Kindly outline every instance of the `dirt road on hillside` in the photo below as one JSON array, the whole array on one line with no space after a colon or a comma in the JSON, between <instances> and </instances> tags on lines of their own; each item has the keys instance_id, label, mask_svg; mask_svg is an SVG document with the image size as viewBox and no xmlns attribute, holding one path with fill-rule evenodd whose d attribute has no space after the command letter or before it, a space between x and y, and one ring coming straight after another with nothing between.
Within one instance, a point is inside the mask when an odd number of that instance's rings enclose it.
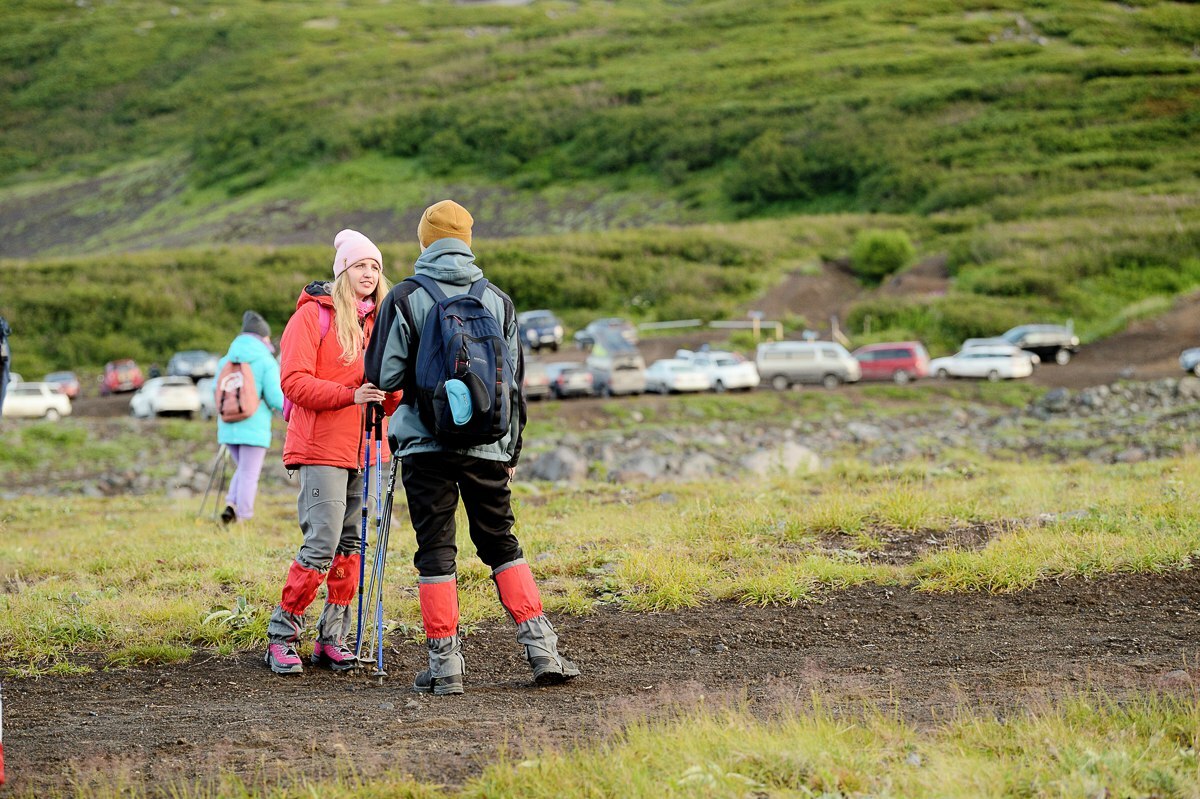
<instances>
[{"instance_id":1,"label":"dirt road on hillside","mask_svg":"<svg viewBox=\"0 0 1200 799\"><path fill-rule=\"evenodd\" d=\"M943 596L875 586L829 594L823 604L761 609L724 603L673 613L635 614L609 610L557 620L566 653L578 660L584 676L564 687L531 688L508 624L483 624L466 636L467 694L458 698L437 698L409 693L407 684L425 656L421 645L393 639L386 663L390 676L382 688L361 677L310 671L295 679L272 676L254 651L226 658L204 654L183 665L5 682L5 734L9 796L44 797L99 776L107 781L120 774L135 786L164 791L174 782L211 779L224 769L244 775L324 776L348 765L368 776L396 767L426 781L456 785L476 775L504 749L517 758L540 749L598 742L628 722L689 708L741 702L762 715L804 705L815 691L846 712L872 702L921 725L945 718L961 703L1008 717L1031 703L1081 693L1101 692L1116 697L1157 690L1194 696L1200 681L1200 571L1070 580L1011 595Z\"/></svg>"}]
</instances>

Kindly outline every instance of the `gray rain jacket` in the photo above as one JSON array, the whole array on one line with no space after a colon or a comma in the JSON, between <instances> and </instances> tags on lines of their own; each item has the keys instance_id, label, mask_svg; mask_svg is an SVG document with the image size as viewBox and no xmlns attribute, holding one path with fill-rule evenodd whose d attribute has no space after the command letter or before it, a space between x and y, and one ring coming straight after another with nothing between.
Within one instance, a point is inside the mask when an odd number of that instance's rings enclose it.
<instances>
[{"instance_id":1,"label":"gray rain jacket","mask_svg":"<svg viewBox=\"0 0 1200 799\"><path fill-rule=\"evenodd\" d=\"M426 317L434 304L432 297L413 281L402 281L394 286L377 312L376 328L365 355L365 379L385 391L404 390L404 397L389 426L389 437L395 457L428 452L454 452L487 460L500 461L515 467L519 458L527 410L523 389L523 357L514 305L509 297L490 282L483 296L484 303L500 322L514 366L514 403L509 433L496 443L464 449L447 448L436 440L420 419L411 382L417 355L415 342L424 326ZM484 276L470 248L459 239L448 238L435 241L417 257L414 272L435 279L448 297L466 293L472 283Z\"/></svg>"}]
</instances>

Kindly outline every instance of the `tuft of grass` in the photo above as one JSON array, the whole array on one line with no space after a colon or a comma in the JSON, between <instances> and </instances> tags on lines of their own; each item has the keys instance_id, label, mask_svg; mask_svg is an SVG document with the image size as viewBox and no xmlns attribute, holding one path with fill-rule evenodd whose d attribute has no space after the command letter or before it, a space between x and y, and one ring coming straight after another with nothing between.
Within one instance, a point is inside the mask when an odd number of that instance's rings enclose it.
<instances>
[{"instance_id":1,"label":"tuft of grass","mask_svg":"<svg viewBox=\"0 0 1200 799\"><path fill-rule=\"evenodd\" d=\"M594 484L538 489L538 502L522 502L517 529L548 608L555 612L585 613L601 602L632 611L667 611L717 601L786 605L820 600L826 593L869 582L936 591L1016 591L1036 586L1041 580L1184 568L1200 555L1200 460L1193 456L1136 464L977 462L965 480L961 468L915 462L897 470L847 461L826 472L769 479L626 487ZM7 505L0 519L0 666L29 673L86 665L95 654L159 646L229 652L259 645L298 541L291 492L264 485L255 524L226 529L195 519L163 497L31 498ZM411 561L415 545L402 511L393 522L384 611L394 635L419 635L420 616ZM977 524L1006 529L976 549L929 549L917 561L902 565L871 563L884 531L940 534ZM463 516L459 518L460 607L464 626L504 617L488 569L477 559ZM64 513L90 520L87 525L58 525ZM227 555L213 564L211 551Z\"/></svg>"},{"instance_id":2,"label":"tuft of grass","mask_svg":"<svg viewBox=\"0 0 1200 799\"><path fill-rule=\"evenodd\" d=\"M465 797L547 797L567 795L648 797L665 795L738 797L748 795L958 797L1003 796L1185 795L1196 779L1200 705L1193 700L1150 696L1125 702L1075 699L1035 710L1012 713L1001 719L968 711L924 731L880 711L837 712L818 703L809 711L785 709L778 718L764 721L742 711L693 711L677 721L634 723L604 745L495 763L460 793Z\"/></svg>"}]
</instances>

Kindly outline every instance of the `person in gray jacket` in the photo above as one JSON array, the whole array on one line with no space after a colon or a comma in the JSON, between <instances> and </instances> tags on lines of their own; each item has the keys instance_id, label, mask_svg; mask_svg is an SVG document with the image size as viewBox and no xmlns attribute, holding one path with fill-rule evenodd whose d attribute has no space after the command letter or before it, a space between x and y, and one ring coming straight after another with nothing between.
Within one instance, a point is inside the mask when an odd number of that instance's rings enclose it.
<instances>
[{"instance_id":1,"label":"person in gray jacket","mask_svg":"<svg viewBox=\"0 0 1200 799\"><path fill-rule=\"evenodd\" d=\"M420 332L435 301L426 290L410 279L396 284L379 310L376 335L372 338L365 357L366 380L386 391L404 390L403 401L389 424L389 443L401 466L401 475L416 536L419 602L427 641L428 667L416 675L413 690L440 695L463 694L464 661L458 629L459 614L456 575L456 511L460 496L466 509L471 537L481 559L491 568L501 603L517 625L517 641L523 645L537 685L554 685L579 675L578 667L558 653L558 637L544 612L538 589L513 530L510 483L519 459L527 408L522 390L523 361L515 310L510 298L489 282L482 301L500 322L515 370L512 391L515 398L509 433L495 443L457 449L441 444L422 422L415 400L414 378ZM471 247L472 216L461 205L446 199L427 208L416 231L423 250L415 264L415 273L433 278L448 297L465 293L483 276Z\"/></svg>"}]
</instances>

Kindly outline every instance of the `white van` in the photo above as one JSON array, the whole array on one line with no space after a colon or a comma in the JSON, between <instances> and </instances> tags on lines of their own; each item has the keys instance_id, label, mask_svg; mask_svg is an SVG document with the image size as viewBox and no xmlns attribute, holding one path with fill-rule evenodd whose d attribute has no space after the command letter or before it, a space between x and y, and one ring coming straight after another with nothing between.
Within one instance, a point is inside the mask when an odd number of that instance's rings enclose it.
<instances>
[{"instance_id":1,"label":"white van","mask_svg":"<svg viewBox=\"0 0 1200 799\"><path fill-rule=\"evenodd\" d=\"M834 388L843 383L858 382L861 378L861 368L857 360L839 343L824 341L781 341L760 344L757 349L755 362L762 381L777 390L784 390L795 384L820 384L828 388Z\"/></svg>"},{"instance_id":2,"label":"white van","mask_svg":"<svg viewBox=\"0 0 1200 799\"><path fill-rule=\"evenodd\" d=\"M646 367L643 357L635 350L602 355L590 354L586 360L586 366L592 372L594 380L594 391L601 396L610 396L626 394L637 395L646 391Z\"/></svg>"}]
</instances>

